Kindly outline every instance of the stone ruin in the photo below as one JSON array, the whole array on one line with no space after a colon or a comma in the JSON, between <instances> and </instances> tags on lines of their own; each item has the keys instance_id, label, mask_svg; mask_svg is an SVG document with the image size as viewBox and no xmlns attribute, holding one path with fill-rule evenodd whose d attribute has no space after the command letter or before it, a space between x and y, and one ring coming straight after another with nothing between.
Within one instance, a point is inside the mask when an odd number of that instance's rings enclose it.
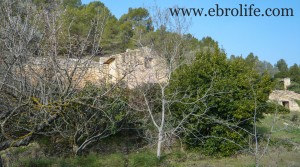
<instances>
[{"instance_id":1,"label":"stone ruin","mask_svg":"<svg viewBox=\"0 0 300 167\"><path fill-rule=\"evenodd\" d=\"M290 86L291 83L290 78L285 78L280 81L283 81L284 85L284 90L275 90L269 95L269 99L270 101L274 101L280 105L281 105L288 109L292 111L300 111L300 108L298 103L296 102L299 101L300 103L300 94L296 93L293 91L289 91L287 90L288 86Z\"/></svg>"},{"instance_id":2,"label":"stone ruin","mask_svg":"<svg viewBox=\"0 0 300 167\"><path fill-rule=\"evenodd\" d=\"M61 58L57 60L60 67L63 71L67 71L70 73L74 68L75 63L77 67L75 77L72 79L76 80L80 79L79 87L82 87L88 82L95 84L112 83L121 83L129 88L133 88L140 85L144 83L160 83L165 81L167 76L166 73L166 63L164 59L156 55L154 51L147 47L137 49L133 50L128 49L123 53L107 56L100 57L99 61L84 59L75 59L71 58L65 59ZM44 73L52 69L47 69L48 59L44 58L35 58L29 64L30 68L34 68L41 73Z\"/></svg>"},{"instance_id":3,"label":"stone ruin","mask_svg":"<svg viewBox=\"0 0 300 167\"><path fill-rule=\"evenodd\" d=\"M143 47L143 48L132 50L127 49L125 53L122 53L106 57L101 57L99 61L101 68L105 75L106 82L112 83L116 83L122 80L129 88L133 88L140 85L144 83L160 83L166 81L166 63L164 59L156 55L156 53L147 47Z\"/></svg>"}]
</instances>

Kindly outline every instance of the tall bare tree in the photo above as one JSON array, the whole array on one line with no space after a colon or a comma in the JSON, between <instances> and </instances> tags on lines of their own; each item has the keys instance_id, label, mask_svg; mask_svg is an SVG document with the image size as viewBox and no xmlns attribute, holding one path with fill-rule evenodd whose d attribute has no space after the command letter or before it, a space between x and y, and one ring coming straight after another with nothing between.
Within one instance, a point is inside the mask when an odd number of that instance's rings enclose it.
<instances>
[{"instance_id":1,"label":"tall bare tree","mask_svg":"<svg viewBox=\"0 0 300 167\"><path fill-rule=\"evenodd\" d=\"M187 33L189 25L190 24L187 18L178 16L179 17L170 17L167 11L155 7L151 19L156 30L146 34L144 31L137 29L135 40L138 46L150 48L151 51L143 54L145 60L144 65L145 70L148 72L145 77L135 76L136 80L136 85L135 89L140 97L136 98L134 105L130 106L135 109L145 111L151 121L147 123L152 124L155 128L157 133L156 137L157 151L157 158L161 158L163 143L164 141L168 140L168 137L176 135L176 131L181 127L181 122L175 126L172 123L172 112L170 109L170 105L176 101L184 103L184 99L174 99L175 95L170 97L167 89L170 83L173 72L186 62L184 60L188 51L185 49L184 34ZM205 98L203 97L199 97L199 102ZM141 100L137 103L137 99ZM175 94L179 92L174 92Z\"/></svg>"}]
</instances>

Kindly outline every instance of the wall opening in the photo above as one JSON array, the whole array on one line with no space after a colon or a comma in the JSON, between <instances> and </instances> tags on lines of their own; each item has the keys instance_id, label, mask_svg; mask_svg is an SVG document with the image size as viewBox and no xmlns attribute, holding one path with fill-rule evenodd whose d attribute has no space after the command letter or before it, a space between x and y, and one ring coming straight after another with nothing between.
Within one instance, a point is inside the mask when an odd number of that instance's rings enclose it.
<instances>
[{"instance_id":1,"label":"wall opening","mask_svg":"<svg viewBox=\"0 0 300 167\"><path fill-rule=\"evenodd\" d=\"M144 61L144 65L146 69L152 68L152 62L153 58L145 57Z\"/></svg>"},{"instance_id":2,"label":"wall opening","mask_svg":"<svg viewBox=\"0 0 300 167\"><path fill-rule=\"evenodd\" d=\"M282 104L285 108L289 109L290 107L289 108L289 104L290 106L289 101L282 101Z\"/></svg>"}]
</instances>

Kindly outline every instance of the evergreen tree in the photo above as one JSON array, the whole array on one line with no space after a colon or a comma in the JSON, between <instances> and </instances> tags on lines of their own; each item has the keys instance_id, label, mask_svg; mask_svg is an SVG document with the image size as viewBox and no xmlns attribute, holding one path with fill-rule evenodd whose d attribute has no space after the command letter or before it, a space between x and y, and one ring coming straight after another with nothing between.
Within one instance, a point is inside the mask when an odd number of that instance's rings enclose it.
<instances>
[{"instance_id":1,"label":"evergreen tree","mask_svg":"<svg viewBox=\"0 0 300 167\"><path fill-rule=\"evenodd\" d=\"M292 81L299 83L300 83L300 69L298 65L296 64L294 64L294 65L290 67L289 71L289 75L290 75Z\"/></svg>"},{"instance_id":2,"label":"evergreen tree","mask_svg":"<svg viewBox=\"0 0 300 167\"><path fill-rule=\"evenodd\" d=\"M276 75L275 73L275 78L282 78L289 77L288 65L287 64L284 59L280 59L275 65L275 67L277 67L279 71Z\"/></svg>"},{"instance_id":3,"label":"evergreen tree","mask_svg":"<svg viewBox=\"0 0 300 167\"><path fill-rule=\"evenodd\" d=\"M142 36L143 38L148 32L153 30L152 21L149 14L148 10L144 8L129 8L128 13L121 16L119 20L119 29L120 27L119 35L119 39L121 42L121 47L124 51L128 48L134 48L138 45L134 42Z\"/></svg>"},{"instance_id":4,"label":"evergreen tree","mask_svg":"<svg viewBox=\"0 0 300 167\"><path fill-rule=\"evenodd\" d=\"M184 129L181 134L187 144L192 147L201 147L204 152L211 155L214 154L229 155L240 149L247 144L249 134L245 130L251 131L256 102L258 108L256 118L262 118L263 114L266 110L265 106L267 105L268 96L274 85L269 75L265 73L261 75L255 70L255 66L242 58L238 57L232 60L227 60L226 55L218 48L214 46L214 51L201 52L196 55L196 59L192 64L183 66L174 74L171 84L169 88L170 92L178 92L176 98L183 99L187 96L191 98L186 99L185 106L181 103L173 103L172 108L178 120L182 120L187 115L191 115L184 124ZM195 103L199 97L203 97L206 93L206 98ZM174 96L172 93L170 96Z\"/></svg>"}]
</instances>

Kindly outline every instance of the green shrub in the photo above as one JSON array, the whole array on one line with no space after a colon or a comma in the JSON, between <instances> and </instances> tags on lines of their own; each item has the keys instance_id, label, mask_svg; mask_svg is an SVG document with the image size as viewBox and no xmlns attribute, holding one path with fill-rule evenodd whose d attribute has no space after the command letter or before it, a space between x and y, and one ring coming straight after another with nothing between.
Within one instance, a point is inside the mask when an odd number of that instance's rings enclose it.
<instances>
[{"instance_id":1,"label":"green shrub","mask_svg":"<svg viewBox=\"0 0 300 167\"><path fill-rule=\"evenodd\" d=\"M179 151L175 151L177 152L174 152L169 156L173 157L176 162L182 162L186 160L187 156L187 154L183 152Z\"/></svg>"},{"instance_id":2,"label":"green shrub","mask_svg":"<svg viewBox=\"0 0 300 167\"><path fill-rule=\"evenodd\" d=\"M21 160L18 164L25 167L50 167L53 163L54 161L51 159L42 158L40 159L29 159Z\"/></svg>"},{"instance_id":3,"label":"green shrub","mask_svg":"<svg viewBox=\"0 0 300 167\"><path fill-rule=\"evenodd\" d=\"M148 152L140 152L142 153L138 153L131 155L129 162L129 166L134 167L153 167L158 165L158 160L155 154Z\"/></svg>"},{"instance_id":4,"label":"green shrub","mask_svg":"<svg viewBox=\"0 0 300 167\"><path fill-rule=\"evenodd\" d=\"M198 137L197 139L196 139L192 137L186 137L186 143L187 141L189 147L187 148L194 148L194 146L200 147L199 151L205 155L214 156L229 156L235 154L237 150L243 149L241 147L246 145L247 144L245 140L244 141L244 136L246 136L245 132L240 129L235 129L235 132L232 127L229 129L228 127L221 125L216 125L210 124L212 125L204 125L202 126L208 127L210 126L209 130L211 135L212 136L204 136L202 140L206 142L200 143L201 142ZM204 132L202 133L206 133L208 132ZM203 132L198 132L201 133Z\"/></svg>"},{"instance_id":5,"label":"green shrub","mask_svg":"<svg viewBox=\"0 0 300 167\"><path fill-rule=\"evenodd\" d=\"M59 162L60 166L63 167L69 167L76 166L81 167L85 166L94 167L100 166L97 163L97 162L99 158L100 157L98 157L94 154L89 154L91 155L84 156L72 157L65 159L61 159Z\"/></svg>"},{"instance_id":6,"label":"green shrub","mask_svg":"<svg viewBox=\"0 0 300 167\"><path fill-rule=\"evenodd\" d=\"M294 82L293 84L288 87L288 90L293 91L297 93L300 93L300 84Z\"/></svg>"},{"instance_id":7,"label":"green shrub","mask_svg":"<svg viewBox=\"0 0 300 167\"><path fill-rule=\"evenodd\" d=\"M285 114L290 113L290 110L281 105L277 104L279 103L273 102L269 102L267 103L265 109L266 107L266 112L264 113L268 113L271 114L276 112L277 110L277 113L281 114Z\"/></svg>"},{"instance_id":8,"label":"green shrub","mask_svg":"<svg viewBox=\"0 0 300 167\"><path fill-rule=\"evenodd\" d=\"M76 165L84 167L85 166L94 167L98 167L99 165L98 161L99 157L95 154L91 154L87 156L80 156L76 157L73 163L77 164Z\"/></svg>"},{"instance_id":9,"label":"green shrub","mask_svg":"<svg viewBox=\"0 0 300 167\"><path fill-rule=\"evenodd\" d=\"M116 167L125 166L124 163L125 163L125 159L122 154L109 154L111 155L101 157L99 161L99 166L104 167Z\"/></svg>"},{"instance_id":10,"label":"green shrub","mask_svg":"<svg viewBox=\"0 0 300 167\"><path fill-rule=\"evenodd\" d=\"M59 162L59 166L62 167L71 167L75 166L80 167L87 167L85 166L92 167L115 167L124 166L124 163L125 161L122 155L120 154L101 155L92 153L86 156L80 156L73 158L73 157L66 159L61 159Z\"/></svg>"},{"instance_id":11,"label":"green shrub","mask_svg":"<svg viewBox=\"0 0 300 167\"><path fill-rule=\"evenodd\" d=\"M281 146L290 151L292 150L294 146L289 140L277 138L273 138L273 140L271 137L270 144L277 147Z\"/></svg>"},{"instance_id":12,"label":"green shrub","mask_svg":"<svg viewBox=\"0 0 300 167\"><path fill-rule=\"evenodd\" d=\"M292 115L292 116L290 120L295 123L296 121L297 123L299 119L299 115L296 114Z\"/></svg>"},{"instance_id":13,"label":"green shrub","mask_svg":"<svg viewBox=\"0 0 300 167\"><path fill-rule=\"evenodd\" d=\"M180 134L182 138L188 144L190 148L198 147L202 148L203 152L208 155L225 156L229 156L240 150L244 150L247 146L247 142L250 136L246 131L252 132L254 111L256 111L256 120L260 120L265 112L269 94L274 87L274 83L270 76L266 74L261 75L255 69L255 63L248 62L240 57L235 58L228 60L225 53L216 47L214 52L201 52L197 54L195 60L190 64L182 66L174 72L167 91L170 98L179 100L170 106L175 124L180 124L181 120L185 120L181 125L183 130Z\"/></svg>"},{"instance_id":14,"label":"green shrub","mask_svg":"<svg viewBox=\"0 0 300 167\"><path fill-rule=\"evenodd\" d=\"M280 79L276 79L275 82L275 88L273 89L278 90L284 90L284 84Z\"/></svg>"}]
</instances>

